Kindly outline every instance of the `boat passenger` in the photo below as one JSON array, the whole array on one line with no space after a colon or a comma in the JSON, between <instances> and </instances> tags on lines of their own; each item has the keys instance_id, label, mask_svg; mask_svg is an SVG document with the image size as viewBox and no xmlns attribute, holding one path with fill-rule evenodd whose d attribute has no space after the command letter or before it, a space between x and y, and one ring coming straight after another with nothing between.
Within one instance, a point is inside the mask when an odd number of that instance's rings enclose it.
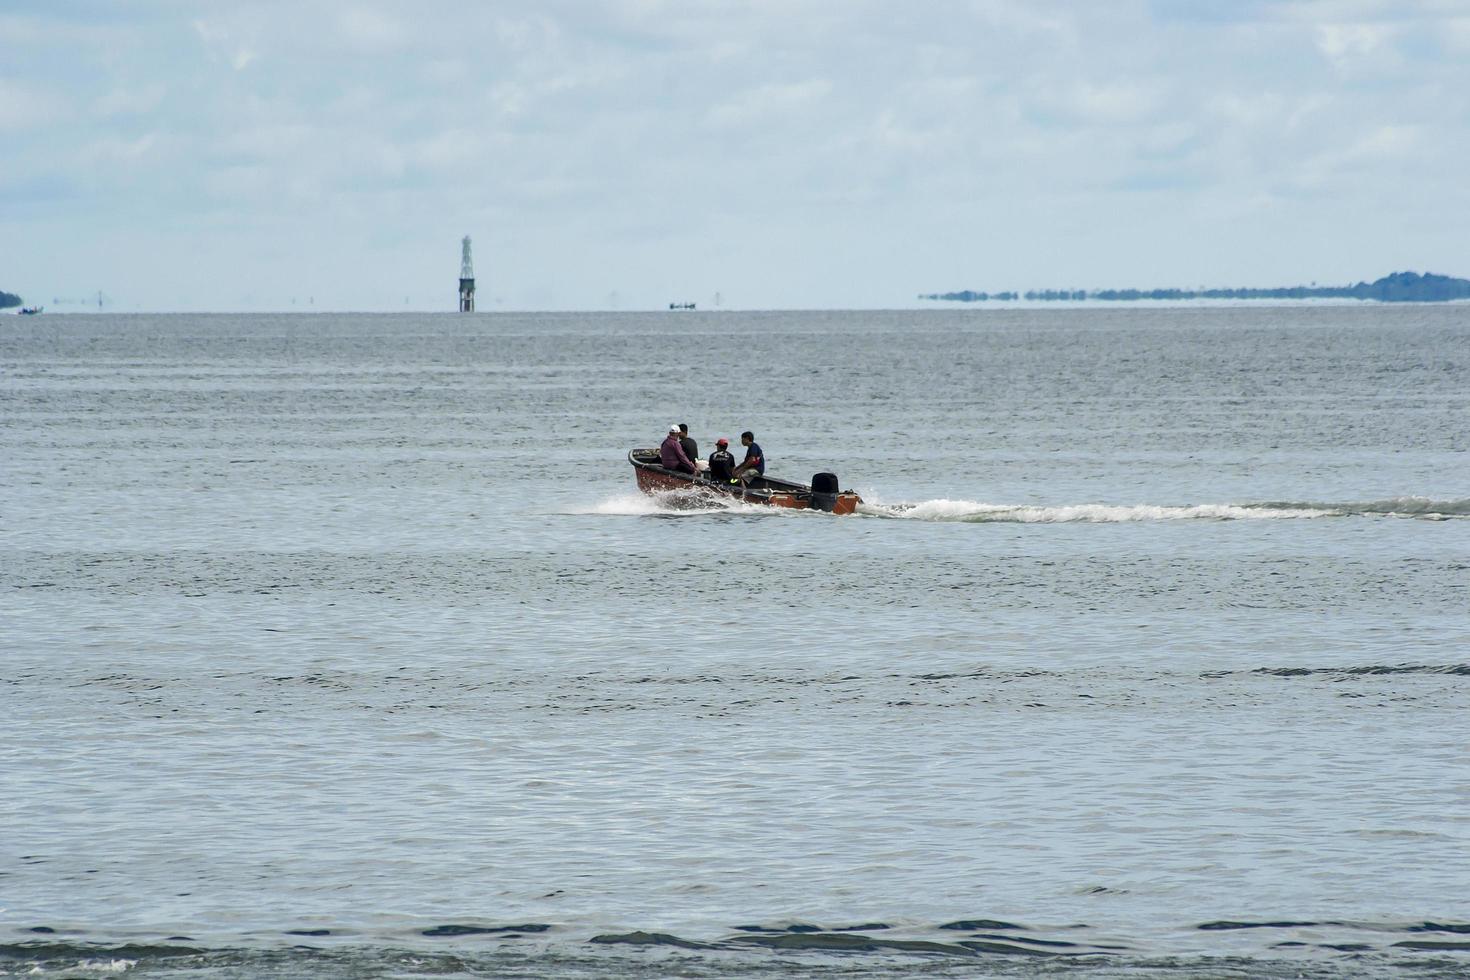
<instances>
[{"instance_id":1,"label":"boat passenger","mask_svg":"<svg viewBox=\"0 0 1470 980\"><path fill-rule=\"evenodd\" d=\"M735 468L734 475L743 482L748 483L759 476L763 476L765 468L765 461L761 447L755 442L753 433L748 430L741 434L741 444L746 447L746 454L744 460Z\"/></svg>"},{"instance_id":2,"label":"boat passenger","mask_svg":"<svg viewBox=\"0 0 1470 980\"><path fill-rule=\"evenodd\" d=\"M708 460L709 470L708 474L710 479L718 483L733 483L738 482L734 475L735 460L728 448L728 439L722 437L717 440L715 452L711 454Z\"/></svg>"},{"instance_id":3,"label":"boat passenger","mask_svg":"<svg viewBox=\"0 0 1470 980\"><path fill-rule=\"evenodd\" d=\"M679 423L680 435L680 443L687 457L692 461L698 461L699 455L697 442L689 436L689 432L687 423Z\"/></svg>"},{"instance_id":4,"label":"boat passenger","mask_svg":"<svg viewBox=\"0 0 1470 980\"><path fill-rule=\"evenodd\" d=\"M660 457L661 465L668 469L692 474L698 471L696 467L685 452L680 442L681 430L677 425L670 425L668 434L660 447Z\"/></svg>"}]
</instances>

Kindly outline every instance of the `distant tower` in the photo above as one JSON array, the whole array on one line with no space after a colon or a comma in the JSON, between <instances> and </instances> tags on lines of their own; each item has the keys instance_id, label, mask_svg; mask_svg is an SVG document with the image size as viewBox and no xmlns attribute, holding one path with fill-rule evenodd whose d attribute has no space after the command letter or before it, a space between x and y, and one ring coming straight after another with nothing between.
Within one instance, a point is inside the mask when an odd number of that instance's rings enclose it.
<instances>
[{"instance_id":1,"label":"distant tower","mask_svg":"<svg viewBox=\"0 0 1470 980\"><path fill-rule=\"evenodd\" d=\"M466 235L462 241L462 260L459 284L459 312L474 312L475 306L474 302L475 284L472 259L470 236Z\"/></svg>"}]
</instances>

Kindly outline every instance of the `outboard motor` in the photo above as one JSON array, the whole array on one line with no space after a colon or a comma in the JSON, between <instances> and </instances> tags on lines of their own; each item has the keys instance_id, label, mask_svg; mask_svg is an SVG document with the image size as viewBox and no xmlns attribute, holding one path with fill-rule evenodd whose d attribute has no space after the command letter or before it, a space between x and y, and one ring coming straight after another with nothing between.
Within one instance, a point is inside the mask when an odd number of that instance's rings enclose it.
<instances>
[{"instance_id":1,"label":"outboard motor","mask_svg":"<svg viewBox=\"0 0 1470 980\"><path fill-rule=\"evenodd\" d=\"M831 513L835 508L840 491L837 475L827 472L814 474L811 483L811 508Z\"/></svg>"}]
</instances>

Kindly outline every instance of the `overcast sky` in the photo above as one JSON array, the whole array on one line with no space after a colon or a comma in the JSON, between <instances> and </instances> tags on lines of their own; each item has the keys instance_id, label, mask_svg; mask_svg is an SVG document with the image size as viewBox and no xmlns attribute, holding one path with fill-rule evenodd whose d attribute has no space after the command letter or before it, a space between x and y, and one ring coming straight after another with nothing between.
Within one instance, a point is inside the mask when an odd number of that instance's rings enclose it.
<instances>
[{"instance_id":1,"label":"overcast sky","mask_svg":"<svg viewBox=\"0 0 1470 980\"><path fill-rule=\"evenodd\" d=\"M249 2L5 0L0 5L0 288L49 305L103 295L115 309L453 309L462 235L473 235L481 309L650 308L681 300L731 308L908 306L921 291L1345 283L1404 269L1470 276L1470 0L741 0L487 0L483 2Z\"/></svg>"}]
</instances>

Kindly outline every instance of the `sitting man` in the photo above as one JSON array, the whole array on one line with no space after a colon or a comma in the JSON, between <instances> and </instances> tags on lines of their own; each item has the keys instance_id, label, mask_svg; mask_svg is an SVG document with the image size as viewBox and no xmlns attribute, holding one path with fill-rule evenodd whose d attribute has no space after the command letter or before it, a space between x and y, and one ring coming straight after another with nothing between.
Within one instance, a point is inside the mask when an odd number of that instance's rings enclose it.
<instances>
[{"instance_id":1,"label":"sitting man","mask_svg":"<svg viewBox=\"0 0 1470 980\"><path fill-rule=\"evenodd\" d=\"M681 446L689 459L697 463L699 458L699 453L697 441L690 437L687 423L679 423Z\"/></svg>"},{"instance_id":2,"label":"sitting man","mask_svg":"<svg viewBox=\"0 0 1470 980\"><path fill-rule=\"evenodd\" d=\"M717 440L717 450L708 457L709 477L714 482L727 484L737 482L733 472L735 464L734 458L728 449L728 440L722 437Z\"/></svg>"},{"instance_id":3,"label":"sitting man","mask_svg":"<svg viewBox=\"0 0 1470 980\"><path fill-rule=\"evenodd\" d=\"M744 460L734 469L734 476L747 484L764 474L765 462L762 449L754 440L753 432L747 430L741 434L741 442L746 448L746 454Z\"/></svg>"},{"instance_id":4,"label":"sitting man","mask_svg":"<svg viewBox=\"0 0 1470 980\"><path fill-rule=\"evenodd\" d=\"M684 451L680 441L681 431L677 425L670 425L668 434L660 447L660 457L661 465L668 469L693 474L697 472L697 468Z\"/></svg>"}]
</instances>

